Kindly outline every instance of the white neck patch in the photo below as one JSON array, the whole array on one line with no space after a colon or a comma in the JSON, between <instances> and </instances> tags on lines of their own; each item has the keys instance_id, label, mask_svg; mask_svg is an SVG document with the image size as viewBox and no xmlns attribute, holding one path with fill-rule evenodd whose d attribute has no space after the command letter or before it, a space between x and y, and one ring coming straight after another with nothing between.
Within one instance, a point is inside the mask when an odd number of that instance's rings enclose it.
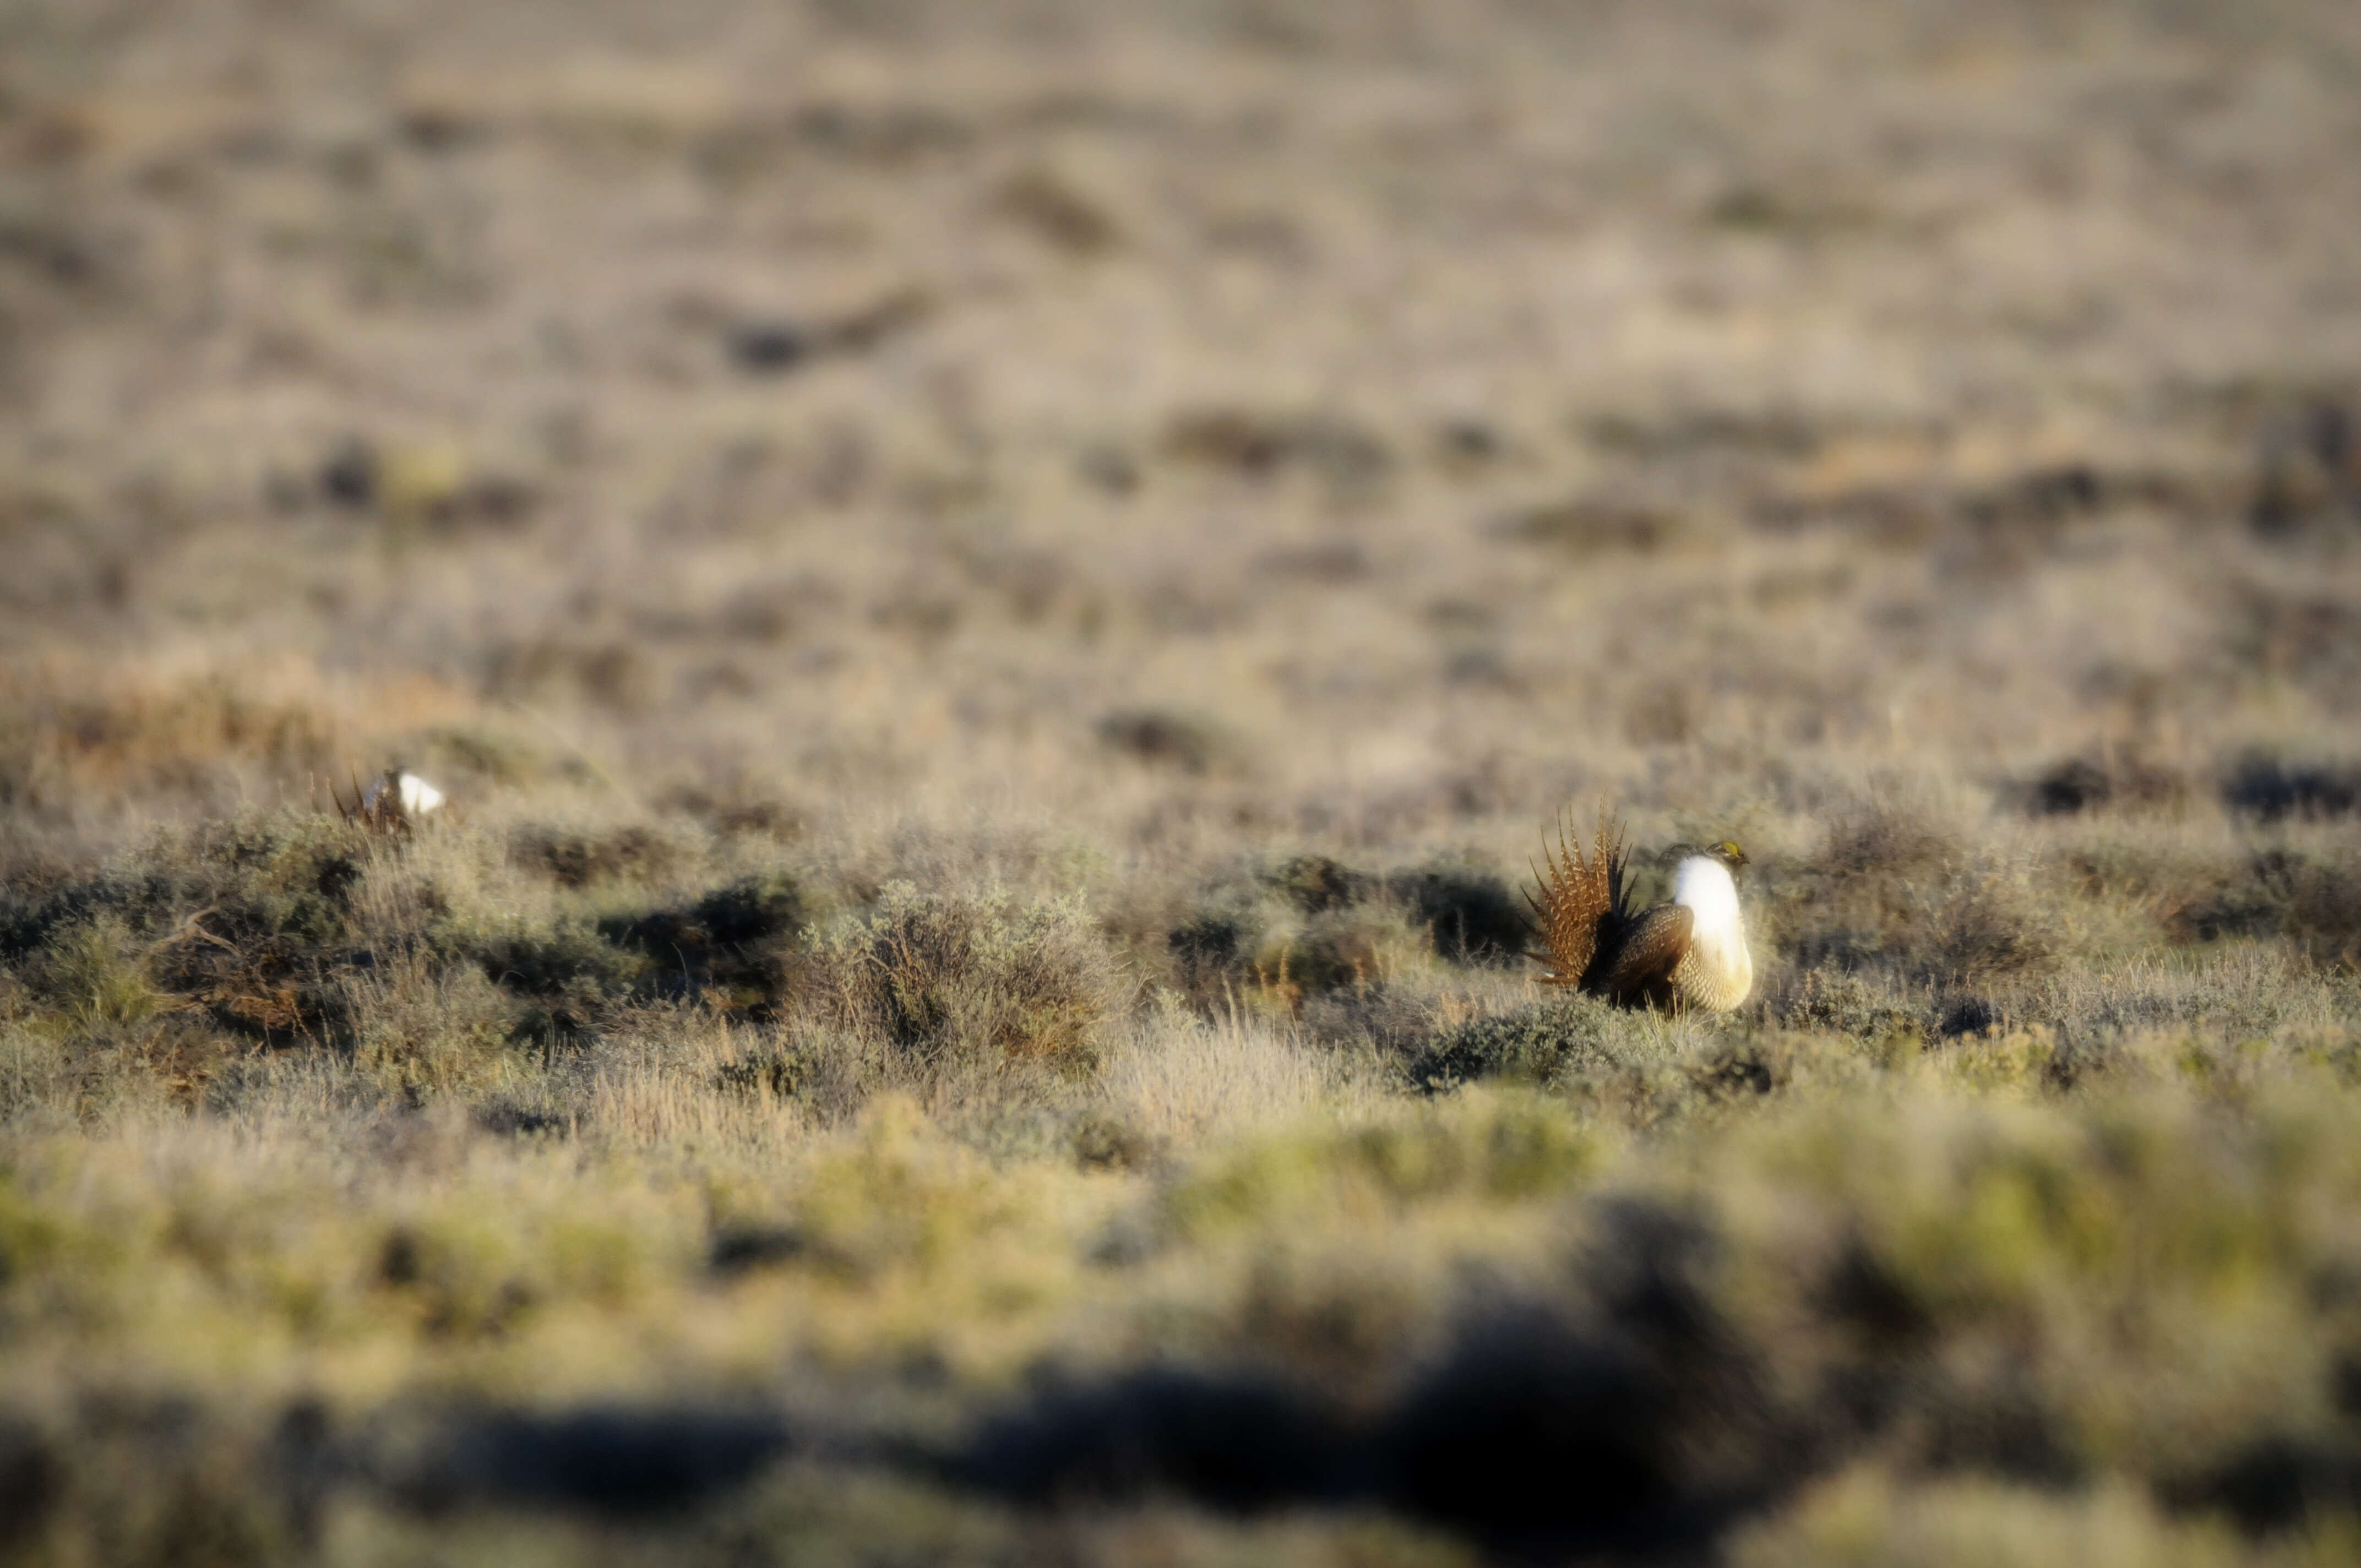
<instances>
[{"instance_id":1,"label":"white neck patch","mask_svg":"<svg viewBox=\"0 0 2361 1568\"><path fill-rule=\"evenodd\" d=\"M1695 855L1681 860L1675 872L1674 903L1692 911L1692 937L1735 936L1742 930L1742 919L1734 882L1725 865L1708 856Z\"/></svg>"}]
</instances>

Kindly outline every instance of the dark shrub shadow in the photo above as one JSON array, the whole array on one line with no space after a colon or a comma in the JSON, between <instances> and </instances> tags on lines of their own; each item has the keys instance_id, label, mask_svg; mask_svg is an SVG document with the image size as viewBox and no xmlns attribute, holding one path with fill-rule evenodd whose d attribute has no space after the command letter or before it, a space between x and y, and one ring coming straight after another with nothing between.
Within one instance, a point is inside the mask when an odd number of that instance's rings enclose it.
<instances>
[{"instance_id":1,"label":"dark shrub shadow","mask_svg":"<svg viewBox=\"0 0 2361 1568\"><path fill-rule=\"evenodd\" d=\"M1607 1552L1664 1557L1697 1552L1741 1514L1773 1501L1817 1467L1827 1450L1774 1416L1750 1352L1722 1321L1697 1278L1713 1252L1708 1233L1676 1215L1636 1202L1609 1209L1587 1277L1597 1284L1590 1310L1513 1299L1471 1311L1442 1354L1377 1410L1356 1415L1303 1387L1254 1369L1166 1367L1048 1390L987 1421L945 1469L953 1481L1032 1505L1109 1504L1175 1497L1233 1511L1360 1501L1442 1525L1497 1551L1554 1559Z\"/></svg>"},{"instance_id":2,"label":"dark shrub shadow","mask_svg":"<svg viewBox=\"0 0 2361 1568\"><path fill-rule=\"evenodd\" d=\"M1336 1412L1315 1397L1266 1375L1234 1369L1164 1367L1128 1372L1104 1384L1060 1386L989 1420L949 1469L952 1478L989 1493L1035 1504L1108 1503L1157 1496L1184 1497L1226 1509L1250 1511L1310 1501L1336 1500L1367 1488L1362 1442Z\"/></svg>"},{"instance_id":3,"label":"dark shrub shadow","mask_svg":"<svg viewBox=\"0 0 2361 1568\"><path fill-rule=\"evenodd\" d=\"M497 1412L454 1417L401 1457L378 1460L379 1481L402 1505L430 1515L483 1503L537 1507L624 1519L680 1511L740 1485L797 1446L784 1419L769 1413L684 1409L648 1410L595 1408L551 1415Z\"/></svg>"},{"instance_id":4,"label":"dark shrub shadow","mask_svg":"<svg viewBox=\"0 0 2361 1568\"><path fill-rule=\"evenodd\" d=\"M2348 817L2361 811L2361 767L2322 763L2292 764L2259 754L2241 760L2224 784L2224 801L2232 810L2272 823L2290 818Z\"/></svg>"},{"instance_id":5,"label":"dark shrub shadow","mask_svg":"<svg viewBox=\"0 0 2361 1568\"><path fill-rule=\"evenodd\" d=\"M1396 874L1388 880L1388 891L1409 908L1414 922L1428 928L1435 952L1449 961L1468 965L1508 966L1521 960L1532 944L1532 932L1522 906L1506 880L1497 875L1467 869L1438 868Z\"/></svg>"}]
</instances>

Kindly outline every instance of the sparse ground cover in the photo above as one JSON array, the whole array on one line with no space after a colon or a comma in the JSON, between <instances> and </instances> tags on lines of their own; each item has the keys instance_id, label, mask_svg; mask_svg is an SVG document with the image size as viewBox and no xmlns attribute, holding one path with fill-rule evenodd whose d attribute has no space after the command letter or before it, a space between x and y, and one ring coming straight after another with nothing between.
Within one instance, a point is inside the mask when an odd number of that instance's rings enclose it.
<instances>
[{"instance_id":1,"label":"sparse ground cover","mask_svg":"<svg viewBox=\"0 0 2361 1568\"><path fill-rule=\"evenodd\" d=\"M26 1562L2317 1563L2361 1557L2361 33L2348 6L1369 4L415 5L0 3L0 1554ZM1616 800L1641 844L1739 838L1760 983L1729 1018L1617 1013L1532 984L1521 891L1548 821ZM451 807L407 828L334 807L396 761L448 790Z\"/></svg>"}]
</instances>

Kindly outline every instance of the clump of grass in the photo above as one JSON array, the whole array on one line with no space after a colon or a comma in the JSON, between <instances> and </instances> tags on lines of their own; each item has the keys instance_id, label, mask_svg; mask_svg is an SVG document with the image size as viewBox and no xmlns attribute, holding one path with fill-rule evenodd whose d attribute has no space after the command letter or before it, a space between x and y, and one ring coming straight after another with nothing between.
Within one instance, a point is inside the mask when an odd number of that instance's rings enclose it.
<instances>
[{"instance_id":1,"label":"clump of grass","mask_svg":"<svg viewBox=\"0 0 2361 1568\"><path fill-rule=\"evenodd\" d=\"M2252 1560L2231 1531L2213 1520L2175 1520L2135 1487L2118 1484L2082 1493L1962 1478L1913 1486L1873 1466L1849 1472L1806 1495L1792 1509L1741 1532L1730 1559L1736 1568L1980 1568L2001 1563L2015 1568L2218 1568Z\"/></svg>"},{"instance_id":2,"label":"clump of grass","mask_svg":"<svg viewBox=\"0 0 2361 1568\"><path fill-rule=\"evenodd\" d=\"M1900 1394L1913 1369L1947 1368L1940 1379L1903 1396L1927 1421L1886 1429L1896 1456L2040 1480L2126 1471L2159 1481L2193 1475L2223 1475L2263 1425L2331 1420L2290 1392L2324 1376L2337 1337L2326 1316L2280 1289L2303 1276L2325 1238L2294 1216L2353 1182L2356 1169L2331 1129L2351 1113L2299 1091L2260 1096L2252 1119L2224 1120L2186 1102L2155 1095L2074 1107L1912 1094L1898 1103L1839 1099L1759 1122L1723 1141L1717 1155L1772 1179L1728 1211L1784 1228L1812 1209L1830 1222L1819 1270L1789 1277L1790 1304L1823 1319L1831 1335L1816 1353L1791 1340L1778 1354L1796 1365L1825 1354L1824 1376L1868 1377ZM2237 1357L2186 1362L2161 1347L2199 1321L2208 1343L2238 1349ZM2029 1354L1979 1359L2037 1318L2048 1326Z\"/></svg>"},{"instance_id":3,"label":"clump of grass","mask_svg":"<svg viewBox=\"0 0 2361 1568\"><path fill-rule=\"evenodd\" d=\"M1953 880L1931 912L1926 940L1913 955L1913 967L1920 978L1956 990L2046 973L2059 959L2062 940L2053 912L2019 871L1982 868Z\"/></svg>"},{"instance_id":4,"label":"clump of grass","mask_svg":"<svg viewBox=\"0 0 2361 1568\"><path fill-rule=\"evenodd\" d=\"M163 834L93 878L64 886L0 918L0 961L26 961L71 1014L126 1021L171 1004L200 1005L223 1026L277 1043L336 1036L350 1022L336 974L359 939L352 896L375 850L361 829L323 817L285 813Z\"/></svg>"},{"instance_id":5,"label":"clump of grass","mask_svg":"<svg viewBox=\"0 0 2361 1568\"><path fill-rule=\"evenodd\" d=\"M1577 1184L1599 1168L1610 1144L1564 1106L1530 1093L1490 1091L1431 1102L1357 1125L1320 1124L1261 1136L1189 1172L1165 1193L1160 1206L1166 1222L1178 1234L1202 1238L1239 1226L1284 1227L1322 1214L1389 1212L1449 1199L1512 1204Z\"/></svg>"},{"instance_id":6,"label":"clump of grass","mask_svg":"<svg viewBox=\"0 0 2361 1568\"><path fill-rule=\"evenodd\" d=\"M1873 1043L1924 1034L1922 1010L1900 1003L1888 991L1873 986L1861 975L1814 969L1806 970L1773 1004L1774 1013L1790 1028L1834 1033Z\"/></svg>"},{"instance_id":7,"label":"clump of grass","mask_svg":"<svg viewBox=\"0 0 2361 1568\"><path fill-rule=\"evenodd\" d=\"M75 1024L87 1031L140 1023L171 1004L173 999L156 986L148 971L148 944L137 939L123 919L110 911L71 923L56 930L36 953L28 976L32 994L60 1010Z\"/></svg>"},{"instance_id":8,"label":"clump of grass","mask_svg":"<svg viewBox=\"0 0 2361 1568\"><path fill-rule=\"evenodd\" d=\"M647 956L654 967L651 978L662 993L691 997L707 1005L741 1012L761 1022L774 1017L796 992L804 975L801 942L814 908L802 883L781 870L739 878L684 903L607 925L607 930Z\"/></svg>"},{"instance_id":9,"label":"clump of grass","mask_svg":"<svg viewBox=\"0 0 2361 1568\"><path fill-rule=\"evenodd\" d=\"M190 1563L212 1568L292 1561L303 1531L264 1480L279 1455L273 1440L282 1434L268 1418L192 1419L189 1409L168 1399L137 1395L86 1412L71 1423L27 1423L0 1431L0 1474L8 1487L8 1519L0 1529L0 1544L25 1561Z\"/></svg>"},{"instance_id":10,"label":"clump of grass","mask_svg":"<svg viewBox=\"0 0 2361 1568\"><path fill-rule=\"evenodd\" d=\"M1098 1086L1107 1114L1154 1146L1194 1146L1226 1130L1308 1114L1315 1105L1339 1096L1359 1064L1352 1056L1310 1043L1297 1027L1239 1006L1224 1007L1209 1016L1191 1008L1175 992L1162 992L1119 1036L1102 1069Z\"/></svg>"},{"instance_id":11,"label":"clump of grass","mask_svg":"<svg viewBox=\"0 0 2361 1568\"><path fill-rule=\"evenodd\" d=\"M1881 1063L1905 1058L1888 1040L1864 1051L1859 1039L1831 1039L1810 1029L1753 1031L1735 1036L1711 1032L1711 1026L1664 1014L1620 1011L1594 997L1560 997L1464 1023L1433 1035L1407 1059L1410 1082L1428 1093L1444 1093L1466 1084L1494 1081L1536 1086L1602 1120L1640 1129L1662 1126L1800 1087L1857 1081Z\"/></svg>"},{"instance_id":12,"label":"clump of grass","mask_svg":"<svg viewBox=\"0 0 2361 1568\"><path fill-rule=\"evenodd\" d=\"M247 773L287 784L330 773L340 761L335 717L308 695L264 696L256 684L216 674L179 681L125 677L74 681L19 674L0 680L0 803L31 814L70 820L79 802L160 797L200 806L226 805Z\"/></svg>"},{"instance_id":13,"label":"clump of grass","mask_svg":"<svg viewBox=\"0 0 2361 1568\"><path fill-rule=\"evenodd\" d=\"M482 970L468 964L435 965L413 952L390 957L386 964L346 977L355 1024L350 1047L354 1062L374 1082L419 1103L431 1095L470 1090L497 1077L510 1046L522 1042L547 1047L562 1036L556 1009L520 1011L515 999Z\"/></svg>"},{"instance_id":14,"label":"clump of grass","mask_svg":"<svg viewBox=\"0 0 2361 1568\"><path fill-rule=\"evenodd\" d=\"M1183 411L1170 421L1159 444L1162 455L1176 461L1265 480L1295 469L1317 476L1330 489L1350 495L1365 491L1389 477L1396 464L1395 453L1379 434L1350 420L1327 413L1292 413L1221 407Z\"/></svg>"},{"instance_id":15,"label":"clump of grass","mask_svg":"<svg viewBox=\"0 0 2361 1568\"><path fill-rule=\"evenodd\" d=\"M1444 864L1395 873L1387 879L1388 891L1409 909L1411 919L1427 930L1436 953L1451 962L1473 965L1509 966L1521 962L1532 941L1528 919L1517 895L1506 878L1479 867Z\"/></svg>"},{"instance_id":16,"label":"clump of grass","mask_svg":"<svg viewBox=\"0 0 2361 1568\"><path fill-rule=\"evenodd\" d=\"M1238 760L1240 749L1233 737L1213 722L1194 715L1159 708L1124 709L1103 717L1095 727L1099 740L1106 749L1148 764L1169 767L1189 775L1202 775L1233 766Z\"/></svg>"},{"instance_id":17,"label":"clump of grass","mask_svg":"<svg viewBox=\"0 0 2361 1568\"><path fill-rule=\"evenodd\" d=\"M1370 1002L1407 977L1433 982L1440 960L1456 966L1495 966L1515 960L1523 951L1528 930L1507 882L1475 866L1445 863L1384 873L1317 853L1290 855L1230 876L1210 889L1192 913L1165 934L1173 982L1181 993L1209 1011L1242 998L1281 1013L1310 1017L1305 1009L1345 996Z\"/></svg>"},{"instance_id":18,"label":"clump of grass","mask_svg":"<svg viewBox=\"0 0 2361 1568\"><path fill-rule=\"evenodd\" d=\"M1958 836L1920 807L1880 794L1836 818L1829 826L1809 868L1821 878L1873 883L1882 894L1936 875L1953 863L1962 849Z\"/></svg>"},{"instance_id":19,"label":"clump of grass","mask_svg":"<svg viewBox=\"0 0 2361 1568\"><path fill-rule=\"evenodd\" d=\"M1831 823L1815 854L1795 867L1766 868L1765 884L1779 936L1795 964L1847 971L1906 963L1905 945L1938 891L1949 883L1963 853L1958 839L1921 812L1884 798L1874 798Z\"/></svg>"},{"instance_id":20,"label":"clump of grass","mask_svg":"<svg viewBox=\"0 0 2361 1568\"><path fill-rule=\"evenodd\" d=\"M1506 1013L1481 1017L1441 1031L1408 1064L1410 1082L1431 1092L1492 1079L1542 1085L1562 1081L1567 1075L1611 1064L1619 1059L1618 1046L1626 1030L1613 1008L1597 998L1580 994L1556 996Z\"/></svg>"},{"instance_id":21,"label":"clump of grass","mask_svg":"<svg viewBox=\"0 0 2361 1568\"><path fill-rule=\"evenodd\" d=\"M2224 802L2233 810L2273 824L2289 818L2319 819L2347 817L2361 812L2361 766L2334 762L2294 762L2265 754L2248 754L2237 762L2224 784Z\"/></svg>"},{"instance_id":22,"label":"clump of grass","mask_svg":"<svg viewBox=\"0 0 2361 1568\"><path fill-rule=\"evenodd\" d=\"M1393 908L1363 905L1341 907L1304 920L1281 919L1266 927L1252 958L1250 974L1257 993L1283 1009L1301 1010L1309 999L1347 991L1367 993L1385 985L1403 966L1416 961L1424 948Z\"/></svg>"},{"instance_id":23,"label":"clump of grass","mask_svg":"<svg viewBox=\"0 0 2361 1568\"><path fill-rule=\"evenodd\" d=\"M885 1045L896 1059L921 1077L996 1070L1015 1063L1038 1064L1068 1072L1085 1072L1096 1062L1101 1029L1124 1005L1124 979L1108 949L1078 905L1047 901L1014 910L1005 894L969 896L922 893L908 883L888 885L874 914L852 923L821 946L817 955L822 1004L840 1025Z\"/></svg>"},{"instance_id":24,"label":"clump of grass","mask_svg":"<svg viewBox=\"0 0 2361 1568\"><path fill-rule=\"evenodd\" d=\"M1166 939L1179 990L1203 1009L1235 994L1236 983L1249 971L1251 957L1260 944L1265 922L1251 909L1214 909L1200 911L1170 930Z\"/></svg>"},{"instance_id":25,"label":"clump of grass","mask_svg":"<svg viewBox=\"0 0 2361 1568\"><path fill-rule=\"evenodd\" d=\"M2348 969L2361 960L2361 885L2356 885L2346 857L2293 845L2262 850L2213 893L2186 903L2173 912L2169 927L2185 938L2206 941L2227 938L2284 937L2319 963Z\"/></svg>"},{"instance_id":26,"label":"clump of grass","mask_svg":"<svg viewBox=\"0 0 2361 1568\"><path fill-rule=\"evenodd\" d=\"M1263 878L1271 891L1305 916L1325 914L1357 904L1368 894L1374 879L1325 855L1295 856L1268 870Z\"/></svg>"},{"instance_id":27,"label":"clump of grass","mask_svg":"<svg viewBox=\"0 0 2361 1568\"><path fill-rule=\"evenodd\" d=\"M711 1080L714 1087L727 1092L753 1096L767 1094L784 1100L802 1092L812 1080L813 1065L803 1051L791 1048L763 1048L735 1057L716 1068Z\"/></svg>"},{"instance_id":28,"label":"clump of grass","mask_svg":"<svg viewBox=\"0 0 2361 1568\"><path fill-rule=\"evenodd\" d=\"M2036 888L2027 869L1987 850L1971 852L1959 836L1923 810L1896 799L1878 795L1834 822L1813 855L1798 866L1775 870L1770 879L1770 923L1795 964L1838 973L1873 973L1920 985L1957 989L2038 976L2056 963L2064 943L2054 903Z\"/></svg>"},{"instance_id":29,"label":"clump of grass","mask_svg":"<svg viewBox=\"0 0 2361 1568\"><path fill-rule=\"evenodd\" d=\"M441 948L475 964L490 982L523 1003L509 1033L518 1040L579 1039L596 1028L612 1009L626 1003L654 969L652 959L611 943L595 923L581 917L534 919L520 916L477 924L453 922L438 927L434 938Z\"/></svg>"},{"instance_id":30,"label":"clump of grass","mask_svg":"<svg viewBox=\"0 0 2361 1568\"><path fill-rule=\"evenodd\" d=\"M1035 167L1017 172L1002 186L997 202L998 211L1025 225L1057 248L1080 257L1095 256L1120 247L1123 236L1119 226L1102 206L1049 169Z\"/></svg>"},{"instance_id":31,"label":"clump of grass","mask_svg":"<svg viewBox=\"0 0 2361 1568\"><path fill-rule=\"evenodd\" d=\"M2108 753L2098 758L2077 756L2063 759L2041 773L2026 791L2026 806L2035 815L2069 816L2108 809L2164 812L2186 806L2191 793L2190 782L2182 773L2134 753Z\"/></svg>"},{"instance_id":32,"label":"clump of grass","mask_svg":"<svg viewBox=\"0 0 2361 1568\"><path fill-rule=\"evenodd\" d=\"M354 1060L378 1080L415 1095L483 1083L496 1074L504 1049L584 1042L641 1007L692 1001L769 1019L797 987L799 941L811 907L796 880L776 870L753 873L650 908L638 878L653 868L600 864L596 904L578 890L518 884L513 844L547 845L535 832L513 842L480 830L438 830L429 841L387 840L330 816L286 811L161 833L93 875L37 883L0 903L0 970L51 1030L81 1040L128 1036L175 1018L172 1081L196 1083L187 1018L269 1047L320 1047Z\"/></svg>"},{"instance_id":33,"label":"clump of grass","mask_svg":"<svg viewBox=\"0 0 2361 1568\"><path fill-rule=\"evenodd\" d=\"M516 836L511 851L518 863L544 873L564 887L577 889L617 880L645 882L659 880L673 871L684 858L682 847L642 824L601 830L568 829L544 826L528 828Z\"/></svg>"}]
</instances>

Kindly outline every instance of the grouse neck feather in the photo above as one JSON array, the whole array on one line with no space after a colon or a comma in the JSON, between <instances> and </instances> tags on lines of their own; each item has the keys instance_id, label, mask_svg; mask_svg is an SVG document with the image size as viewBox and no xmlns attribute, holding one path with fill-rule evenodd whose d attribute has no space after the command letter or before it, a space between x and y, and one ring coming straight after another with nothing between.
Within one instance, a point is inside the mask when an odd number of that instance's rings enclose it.
<instances>
[{"instance_id":1,"label":"grouse neck feather","mask_svg":"<svg viewBox=\"0 0 2361 1568\"><path fill-rule=\"evenodd\" d=\"M1677 987L1688 1000L1714 1011L1727 1011L1738 1005L1752 989L1752 967L1735 884L1729 870L1716 859L1694 855L1682 861L1675 872L1675 904L1690 911L1691 927L1689 945L1674 977Z\"/></svg>"},{"instance_id":2,"label":"grouse neck feather","mask_svg":"<svg viewBox=\"0 0 2361 1568\"><path fill-rule=\"evenodd\" d=\"M1740 934L1743 925L1735 883L1728 869L1716 860L1700 854L1684 858L1676 867L1673 902L1692 911L1693 937Z\"/></svg>"}]
</instances>

